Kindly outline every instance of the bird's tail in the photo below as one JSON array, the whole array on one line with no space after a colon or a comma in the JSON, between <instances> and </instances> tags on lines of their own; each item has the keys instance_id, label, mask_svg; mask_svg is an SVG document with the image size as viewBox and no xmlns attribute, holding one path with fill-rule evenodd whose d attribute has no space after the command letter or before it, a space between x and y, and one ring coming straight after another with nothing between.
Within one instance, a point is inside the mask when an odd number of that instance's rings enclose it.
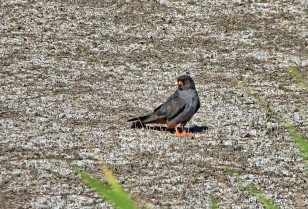
<instances>
[{"instance_id":1,"label":"bird's tail","mask_svg":"<svg viewBox=\"0 0 308 209\"><path fill-rule=\"evenodd\" d=\"M133 122L132 124L132 128L140 128L145 127L145 124L150 123L156 120L157 118L156 116L152 115L148 115L146 116L142 116L134 118L127 120L129 122Z\"/></svg>"},{"instance_id":2,"label":"bird's tail","mask_svg":"<svg viewBox=\"0 0 308 209\"><path fill-rule=\"evenodd\" d=\"M127 122L140 121L141 122L145 120L145 119L149 117L149 115L147 116L142 116L134 118L127 120Z\"/></svg>"}]
</instances>

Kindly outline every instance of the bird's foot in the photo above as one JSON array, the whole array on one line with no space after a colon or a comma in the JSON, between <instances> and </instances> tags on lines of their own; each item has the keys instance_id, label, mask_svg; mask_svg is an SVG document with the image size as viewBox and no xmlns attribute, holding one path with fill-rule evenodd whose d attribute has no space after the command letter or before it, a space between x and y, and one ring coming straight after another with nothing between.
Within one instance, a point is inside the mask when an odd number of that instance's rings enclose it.
<instances>
[{"instance_id":1,"label":"bird's foot","mask_svg":"<svg viewBox=\"0 0 308 209\"><path fill-rule=\"evenodd\" d=\"M179 137L188 136L192 136L193 135L192 132L186 132L185 130L181 132L180 133L176 127L175 131L176 130L175 134Z\"/></svg>"},{"instance_id":2,"label":"bird's foot","mask_svg":"<svg viewBox=\"0 0 308 209\"><path fill-rule=\"evenodd\" d=\"M180 137L186 136L186 132L185 131L183 132L176 132L176 134L179 138Z\"/></svg>"},{"instance_id":3,"label":"bird's foot","mask_svg":"<svg viewBox=\"0 0 308 209\"><path fill-rule=\"evenodd\" d=\"M192 136L194 134L191 132L187 132L185 131L187 136Z\"/></svg>"}]
</instances>

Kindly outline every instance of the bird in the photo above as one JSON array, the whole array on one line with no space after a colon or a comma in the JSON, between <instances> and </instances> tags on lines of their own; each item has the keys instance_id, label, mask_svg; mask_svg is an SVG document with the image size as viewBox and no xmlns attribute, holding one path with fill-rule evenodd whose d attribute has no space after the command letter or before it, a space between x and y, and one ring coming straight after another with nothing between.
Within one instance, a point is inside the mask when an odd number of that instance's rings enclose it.
<instances>
[{"instance_id":1,"label":"bird","mask_svg":"<svg viewBox=\"0 0 308 209\"><path fill-rule=\"evenodd\" d=\"M169 128L175 128L175 134L180 137L188 135L190 136L193 134L190 132L185 130L184 128L187 123L193 116L197 112L200 107L200 102L198 94L193 80L190 75L186 74L177 77L177 84L178 86L176 90L165 102L154 109L153 113L143 116L133 118L128 120L128 122L133 122L142 126L142 127L146 124L156 123L159 124L165 124ZM182 132L179 132L177 127L180 123L182 127Z\"/></svg>"}]
</instances>

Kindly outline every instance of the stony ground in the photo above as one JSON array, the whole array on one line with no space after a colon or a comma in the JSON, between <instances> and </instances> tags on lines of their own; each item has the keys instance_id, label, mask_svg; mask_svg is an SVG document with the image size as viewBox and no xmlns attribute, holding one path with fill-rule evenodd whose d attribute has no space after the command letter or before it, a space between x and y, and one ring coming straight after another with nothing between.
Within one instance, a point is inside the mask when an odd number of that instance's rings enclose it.
<instances>
[{"instance_id":1,"label":"stony ground","mask_svg":"<svg viewBox=\"0 0 308 209\"><path fill-rule=\"evenodd\" d=\"M100 161L105 161L112 169L125 189L142 205L147 205L153 208L209 208L210 196L216 196L221 208L262 208L261 204L227 170L232 167L239 171L242 179L259 189L282 208L308 208L308 194L307 179L304 175L304 165L296 146L281 123L264 109L260 108L257 101L236 85L235 81L243 82L268 101L275 110L294 125L299 132L307 137L308 130L307 115L308 93L289 75L288 66L296 66L307 80L308 58L308 1L216 1L113 1L91 0L67 1L5 0L0 2L0 138L0 208L106 208L111 207L85 187L69 165L75 164L99 177L101 173L98 166ZM175 77L190 72L195 80L202 104L200 110L189 124L195 133L193 137L180 138L159 128L145 129L131 129L127 118L149 113L176 90Z\"/></svg>"}]
</instances>

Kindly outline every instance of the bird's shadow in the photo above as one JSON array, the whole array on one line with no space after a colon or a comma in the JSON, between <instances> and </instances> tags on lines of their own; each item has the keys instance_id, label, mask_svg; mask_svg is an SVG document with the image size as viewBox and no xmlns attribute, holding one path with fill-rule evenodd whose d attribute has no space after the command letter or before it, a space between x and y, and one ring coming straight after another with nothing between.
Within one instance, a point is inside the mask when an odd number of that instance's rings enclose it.
<instances>
[{"instance_id":1,"label":"bird's shadow","mask_svg":"<svg viewBox=\"0 0 308 209\"><path fill-rule=\"evenodd\" d=\"M168 128L164 126L156 126L158 125L152 126L146 125L133 123L131 127L132 128L143 128L153 130L167 132L174 133L175 131L175 129L173 128ZM186 127L185 129L189 131L189 132L196 133L200 133L209 129L208 128L207 126L201 126L193 125L195 126ZM181 127L180 127L177 129L181 132L183 131Z\"/></svg>"}]
</instances>

